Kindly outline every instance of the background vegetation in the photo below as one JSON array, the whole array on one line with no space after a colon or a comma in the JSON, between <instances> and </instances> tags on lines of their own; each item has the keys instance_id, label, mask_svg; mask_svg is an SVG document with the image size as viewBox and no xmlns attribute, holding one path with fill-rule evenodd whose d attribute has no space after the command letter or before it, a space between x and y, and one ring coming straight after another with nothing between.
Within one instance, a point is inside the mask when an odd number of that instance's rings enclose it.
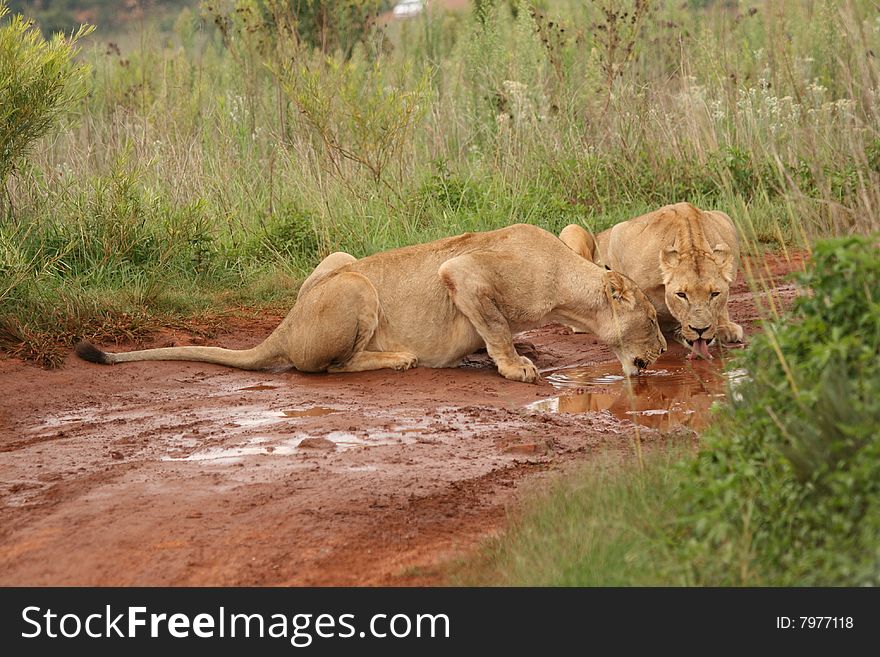
<instances>
[{"instance_id":1,"label":"background vegetation","mask_svg":"<svg viewBox=\"0 0 880 657\"><path fill-rule=\"evenodd\" d=\"M357 256L466 230L493 228L521 220L555 230L575 220L597 229L678 199L725 210L739 222L750 248L808 243L814 236L872 230L878 226L880 151L878 136L880 26L875 5L867 0L783 2L566 1L529 3L482 0L463 12L445 12L440 3L419 18L388 24L375 13L390 5L366 0L297 3L297 12L274 0L214 0L168 15L168 2L144 5L153 12L117 12L84 40L77 61L88 70L83 98L64 114L52 135L33 142L29 158L17 157L4 193L5 219L0 227L0 342L4 349L52 365L78 336L101 338L138 335L154 326L204 312L271 303L287 306L308 269L330 250L345 249ZM121 33L113 27L119 14L140 16Z\"/></svg>"},{"instance_id":2,"label":"background vegetation","mask_svg":"<svg viewBox=\"0 0 880 657\"><path fill-rule=\"evenodd\" d=\"M11 12L24 15L31 19L36 20L42 32L47 36L57 32L70 33L84 23L100 26L102 32L106 33L110 30L131 29L147 20L152 21L161 20L180 11L184 7L196 5L192 0L7 0L7 4Z\"/></svg>"}]
</instances>

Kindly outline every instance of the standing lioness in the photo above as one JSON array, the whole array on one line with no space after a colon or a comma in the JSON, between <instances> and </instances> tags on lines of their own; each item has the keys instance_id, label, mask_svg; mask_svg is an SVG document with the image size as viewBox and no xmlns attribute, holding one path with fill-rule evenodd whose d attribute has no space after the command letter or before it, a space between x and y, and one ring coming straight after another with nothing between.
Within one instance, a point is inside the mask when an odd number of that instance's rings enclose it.
<instances>
[{"instance_id":1,"label":"standing lioness","mask_svg":"<svg viewBox=\"0 0 880 657\"><path fill-rule=\"evenodd\" d=\"M691 357L696 354L709 359L708 343L717 338L722 342L741 342L743 337L742 327L729 320L727 304L730 283L734 280L739 249L736 228L728 215L718 211L702 211L688 203L678 203L621 223L593 237L576 225L567 226L559 236L570 248L588 260L600 262L612 270L627 275L643 290L655 307L662 327L687 341L692 347Z\"/></svg>"},{"instance_id":2,"label":"standing lioness","mask_svg":"<svg viewBox=\"0 0 880 657\"><path fill-rule=\"evenodd\" d=\"M650 365L666 347L653 306L633 282L616 272L608 272L574 254L555 236L535 226L517 225L491 232L467 234L385 252L359 260L343 252L326 257L303 284L294 307L274 332L257 347L241 350L191 346L154 349L115 354L106 353L87 343L77 345L77 354L86 360L106 364L142 360L185 360L211 362L245 369L290 368L308 372L350 372L386 368L403 370L419 365L430 367L454 367L462 357L484 346L505 378L533 383L540 376L531 361L515 352L512 335L556 320L591 332L611 346L629 376Z\"/></svg>"}]
</instances>

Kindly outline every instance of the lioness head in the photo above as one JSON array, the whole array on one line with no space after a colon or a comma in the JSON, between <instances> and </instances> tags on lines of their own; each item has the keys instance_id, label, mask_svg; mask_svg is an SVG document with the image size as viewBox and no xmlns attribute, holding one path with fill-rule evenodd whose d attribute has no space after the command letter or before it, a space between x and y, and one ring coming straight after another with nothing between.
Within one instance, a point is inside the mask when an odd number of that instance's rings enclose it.
<instances>
[{"instance_id":1,"label":"lioness head","mask_svg":"<svg viewBox=\"0 0 880 657\"><path fill-rule=\"evenodd\" d=\"M620 361L624 372L628 376L635 375L655 361L666 350L667 344L660 330L655 309L646 296L631 279L617 272L607 271L604 275L605 291L612 312L600 315L596 335L610 346Z\"/></svg>"},{"instance_id":2,"label":"lioness head","mask_svg":"<svg viewBox=\"0 0 880 657\"><path fill-rule=\"evenodd\" d=\"M681 254L675 246L663 249L660 254L660 267L665 290L665 302L671 314L681 324L681 335L691 344L697 343L703 346L715 338L719 313L726 307L733 270L733 258L729 247L723 244L717 244L710 253L699 251Z\"/></svg>"}]
</instances>

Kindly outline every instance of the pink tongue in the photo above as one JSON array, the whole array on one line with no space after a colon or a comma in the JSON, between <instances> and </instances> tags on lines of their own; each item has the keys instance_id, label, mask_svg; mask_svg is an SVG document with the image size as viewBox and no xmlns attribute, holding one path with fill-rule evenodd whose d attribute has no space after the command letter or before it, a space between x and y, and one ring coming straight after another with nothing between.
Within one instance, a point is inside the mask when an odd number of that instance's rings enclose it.
<instances>
[{"instance_id":1,"label":"pink tongue","mask_svg":"<svg viewBox=\"0 0 880 657\"><path fill-rule=\"evenodd\" d=\"M690 359L695 355L699 356L705 359L710 360L714 358L711 355L708 350L708 344L706 340L702 339L698 339L692 343L692 351L689 357Z\"/></svg>"}]
</instances>

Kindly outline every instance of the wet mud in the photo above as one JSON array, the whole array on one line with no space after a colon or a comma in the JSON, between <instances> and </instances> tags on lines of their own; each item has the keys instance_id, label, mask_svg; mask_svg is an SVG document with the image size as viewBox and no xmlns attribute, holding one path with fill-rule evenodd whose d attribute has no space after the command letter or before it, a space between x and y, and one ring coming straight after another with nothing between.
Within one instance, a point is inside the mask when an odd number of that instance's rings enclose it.
<instances>
[{"instance_id":1,"label":"wet mud","mask_svg":"<svg viewBox=\"0 0 880 657\"><path fill-rule=\"evenodd\" d=\"M633 459L636 423L643 445L662 447L668 430L698 430L711 418L711 404L723 403L728 382L717 359L686 361L687 349L676 344L644 375L626 384L609 350L593 338L554 324L519 336L521 352L532 357L545 376L539 384L514 383L500 377L485 354L474 354L456 369L365 372L354 374L253 373L200 363L162 362L98 366L70 357L60 369L48 371L14 359L0 360L0 585L385 585L443 583L447 564L502 529L509 509L546 477L597 456ZM229 332L206 343L238 348L251 346L267 335L282 318L278 315L255 320L230 320ZM765 297L755 298L741 278L731 290L731 317L753 334ZM801 262L772 257L760 265L778 278L769 288L775 303L786 304L796 292L781 276ZM192 336L171 331L145 343L119 345L123 349L192 343Z\"/></svg>"}]
</instances>

